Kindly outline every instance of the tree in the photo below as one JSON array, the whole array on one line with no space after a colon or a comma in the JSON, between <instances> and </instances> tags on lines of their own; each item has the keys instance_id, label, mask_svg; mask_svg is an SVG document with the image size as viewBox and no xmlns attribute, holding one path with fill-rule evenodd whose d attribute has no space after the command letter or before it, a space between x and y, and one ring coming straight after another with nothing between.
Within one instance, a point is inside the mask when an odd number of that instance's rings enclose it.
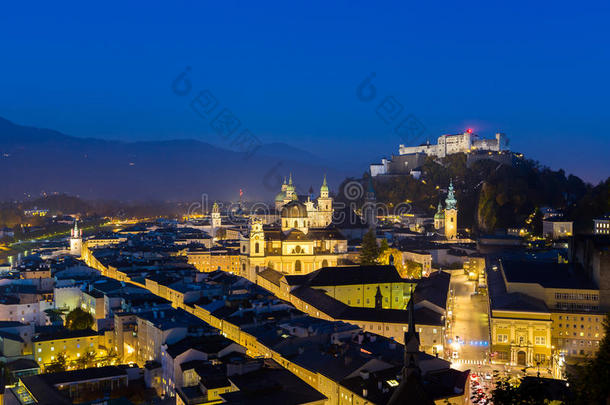
<instances>
[{"instance_id":1,"label":"tree","mask_svg":"<svg viewBox=\"0 0 610 405\"><path fill-rule=\"evenodd\" d=\"M79 369L84 369L90 367L94 365L95 356L95 352L86 352L76 360L76 368Z\"/></svg>"},{"instance_id":2,"label":"tree","mask_svg":"<svg viewBox=\"0 0 610 405\"><path fill-rule=\"evenodd\" d=\"M374 265L378 264L379 250L376 240L375 233L371 228L363 237L362 246L360 254L360 265Z\"/></svg>"},{"instance_id":3,"label":"tree","mask_svg":"<svg viewBox=\"0 0 610 405\"><path fill-rule=\"evenodd\" d=\"M572 391L574 395L574 404L607 404L610 397L610 313L607 314L603 324L605 335L601 341L599 349L595 356L587 360L583 366L579 367L578 372L568 375L568 380Z\"/></svg>"},{"instance_id":4,"label":"tree","mask_svg":"<svg viewBox=\"0 0 610 405\"><path fill-rule=\"evenodd\" d=\"M66 328L73 330L80 330L89 329L93 326L94 322L93 316L89 313L85 311L80 308L76 308L67 314L66 321Z\"/></svg>"},{"instance_id":5,"label":"tree","mask_svg":"<svg viewBox=\"0 0 610 405\"><path fill-rule=\"evenodd\" d=\"M379 255L380 255L385 252L385 251L389 249L389 245L386 239L383 239L380 244L379 249Z\"/></svg>"},{"instance_id":6,"label":"tree","mask_svg":"<svg viewBox=\"0 0 610 405\"><path fill-rule=\"evenodd\" d=\"M522 380L515 381L505 378L497 381L494 389L492 392L492 401L494 405L529 405L548 404L552 403L552 395L548 390L544 388L544 385L540 379L534 382L527 384L522 384Z\"/></svg>"},{"instance_id":7,"label":"tree","mask_svg":"<svg viewBox=\"0 0 610 405\"><path fill-rule=\"evenodd\" d=\"M59 372L66 371L67 367L67 358L65 353L64 352L60 352L59 354L58 352L56 359L50 364L45 368L45 372L48 373L54 373Z\"/></svg>"},{"instance_id":8,"label":"tree","mask_svg":"<svg viewBox=\"0 0 610 405\"><path fill-rule=\"evenodd\" d=\"M420 263L410 260L406 260L405 265L405 277L413 279L420 278L422 278L423 274L423 265Z\"/></svg>"}]
</instances>

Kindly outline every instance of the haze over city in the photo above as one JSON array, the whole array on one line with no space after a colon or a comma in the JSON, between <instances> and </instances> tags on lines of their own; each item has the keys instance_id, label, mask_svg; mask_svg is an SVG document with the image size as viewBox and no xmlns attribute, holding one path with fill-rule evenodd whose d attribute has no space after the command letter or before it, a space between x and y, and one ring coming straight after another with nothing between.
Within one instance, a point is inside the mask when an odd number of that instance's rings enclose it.
<instances>
[{"instance_id":1,"label":"haze over city","mask_svg":"<svg viewBox=\"0 0 610 405\"><path fill-rule=\"evenodd\" d=\"M610 3L524 2L299 2L185 1L14 3L4 5L0 18L0 208L0 405L261 405L423 405L610 404L610 125L608 120Z\"/></svg>"}]
</instances>

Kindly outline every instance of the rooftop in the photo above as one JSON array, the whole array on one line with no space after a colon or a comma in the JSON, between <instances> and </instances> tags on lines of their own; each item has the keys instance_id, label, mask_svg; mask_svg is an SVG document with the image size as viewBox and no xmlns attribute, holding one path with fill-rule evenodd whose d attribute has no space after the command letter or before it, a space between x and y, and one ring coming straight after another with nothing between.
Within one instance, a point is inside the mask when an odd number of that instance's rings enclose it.
<instances>
[{"instance_id":1,"label":"rooftop","mask_svg":"<svg viewBox=\"0 0 610 405\"><path fill-rule=\"evenodd\" d=\"M594 290L598 289L596 285L584 275L580 268L571 263L559 263L536 261L522 261L502 260L501 264L507 283L534 283L546 288L569 289L590 289Z\"/></svg>"}]
</instances>

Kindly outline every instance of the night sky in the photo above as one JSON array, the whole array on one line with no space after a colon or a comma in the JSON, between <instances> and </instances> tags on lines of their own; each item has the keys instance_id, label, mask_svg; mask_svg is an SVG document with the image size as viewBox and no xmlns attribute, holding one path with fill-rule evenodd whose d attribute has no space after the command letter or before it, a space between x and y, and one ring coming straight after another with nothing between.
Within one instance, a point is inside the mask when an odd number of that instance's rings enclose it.
<instances>
[{"instance_id":1,"label":"night sky","mask_svg":"<svg viewBox=\"0 0 610 405\"><path fill-rule=\"evenodd\" d=\"M594 183L610 175L609 75L610 69L610 2L475 2L381 2L325 1L318 2L136 1L126 2L4 3L0 15L0 116L20 124L51 128L76 136L131 140L195 138L223 147L223 141L187 105L185 99L172 91L172 81L189 65L193 90L208 90L264 143L284 142L324 157L368 163L395 152L402 140L376 113L377 104L390 95L402 106L400 117L413 116L422 124L431 140L445 133L453 133L469 127L489 138L498 130L508 134L511 148L554 168L562 168ZM373 72L376 97L370 102L357 98L358 85Z\"/></svg>"}]
</instances>

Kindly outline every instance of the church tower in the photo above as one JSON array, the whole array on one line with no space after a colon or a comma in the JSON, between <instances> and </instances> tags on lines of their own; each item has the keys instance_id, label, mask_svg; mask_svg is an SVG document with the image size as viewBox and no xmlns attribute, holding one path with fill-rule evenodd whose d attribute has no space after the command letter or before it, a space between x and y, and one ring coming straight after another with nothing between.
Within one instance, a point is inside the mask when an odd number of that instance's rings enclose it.
<instances>
[{"instance_id":1,"label":"church tower","mask_svg":"<svg viewBox=\"0 0 610 405\"><path fill-rule=\"evenodd\" d=\"M453 183L450 181L447 197L445 201L445 213L444 217L445 237L448 239L455 239L457 235L457 200L455 199Z\"/></svg>"},{"instance_id":2,"label":"church tower","mask_svg":"<svg viewBox=\"0 0 610 405\"><path fill-rule=\"evenodd\" d=\"M369 177L368 188L365 194L364 204L362 210L362 215L366 224L368 225L369 229L375 230L377 221L376 214L376 196L375 191L373 186L372 177Z\"/></svg>"},{"instance_id":3,"label":"church tower","mask_svg":"<svg viewBox=\"0 0 610 405\"><path fill-rule=\"evenodd\" d=\"M333 206L333 199L329 195L329 188L327 182L326 175L324 175L323 183L320 189L320 196L317 200L318 210L323 223L322 226L328 226L332 222Z\"/></svg>"},{"instance_id":4,"label":"church tower","mask_svg":"<svg viewBox=\"0 0 610 405\"><path fill-rule=\"evenodd\" d=\"M250 257L260 257L264 256L265 248L265 242L264 237L263 224L261 219L253 218L251 223L250 236L249 238L250 242Z\"/></svg>"},{"instance_id":5,"label":"church tower","mask_svg":"<svg viewBox=\"0 0 610 405\"><path fill-rule=\"evenodd\" d=\"M283 183L281 187L280 193L277 194L275 198L275 207L277 211L280 211L282 207L285 203L287 186L286 177L284 177L284 179Z\"/></svg>"},{"instance_id":6,"label":"church tower","mask_svg":"<svg viewBox=\"0 0 610 405\"><path fill-rule=\"evenodd\" d=\"M295 190L295 186L293 185L292 174L290 174L289 179L288 185L286 186L285 197L284 203L286 204L291 201L297 200L299 198L298 197Z\"/></svg>"},{"instance_id":7,"label":"church tower","mask_svg":"<svg viewBox=\"0 0 610 405\"><path fill-rule=\"evenodd\" d=\"M218 230L221 226L221 221L220 210L218 204L215 202L213 205L211 216L211 227L213 236L215 236Z\"/></svg>"},{"instance_id":8,"label":"church tower","mask_svg":"<svg viewBox=\"0 0 610 405\"><path fill-rule=\"evenodd\" d=\"M82 242L82 230L78 229L77 221L75 220L74 227L71 231L70 244L70 254L79 257L81 256Z\"/></svg>"},{"instance_id":9,"label":"church tower","mask_svg":"<svg viewBox=\"0 0 610 405\"><path fill-rule=\"evenodd\" d=\"M441 201L439 200L437 211L434 216L434 226L436 230L440 230L445 227L444 226L444 213L442 207Z\"/></svg>"}]
</instances>

